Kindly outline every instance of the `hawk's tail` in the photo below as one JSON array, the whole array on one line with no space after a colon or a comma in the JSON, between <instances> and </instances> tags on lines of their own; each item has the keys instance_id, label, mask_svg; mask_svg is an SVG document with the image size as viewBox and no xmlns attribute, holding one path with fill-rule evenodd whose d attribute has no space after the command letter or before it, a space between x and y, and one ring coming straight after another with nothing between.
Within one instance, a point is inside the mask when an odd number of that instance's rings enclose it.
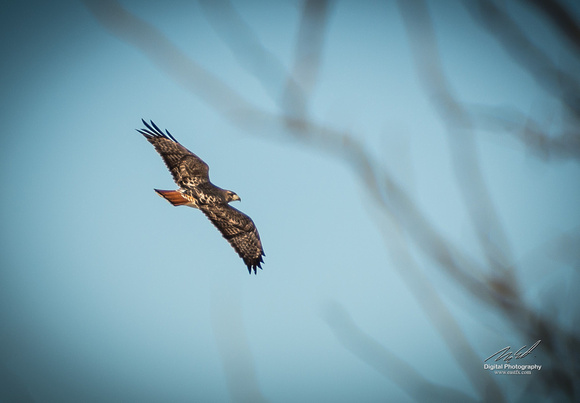
<instances>
[{"instance_id":1,"label":"hawk's tail","mask_svg":"<svg viewBox=\"0 0 580 403\"><path fill-rule=\"evenodd\" d=\"M157 193L171 203L172 205L177 206L185 205L189 203L190 201L183 196L181 192L174 190L162 190L154 189Z\"/></svg>"}]
</instances>

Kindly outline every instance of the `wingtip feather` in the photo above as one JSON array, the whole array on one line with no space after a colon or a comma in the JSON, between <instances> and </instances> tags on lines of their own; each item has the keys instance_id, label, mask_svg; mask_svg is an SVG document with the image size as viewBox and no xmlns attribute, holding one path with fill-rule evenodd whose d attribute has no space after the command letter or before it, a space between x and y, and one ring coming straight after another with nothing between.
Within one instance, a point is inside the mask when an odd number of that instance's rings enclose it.
<instances>
[{"instance_id":1,"label":"wingtip feather","mask_svg":"<svg viewBox=\"0 0 580 403\"><path fill-rule=\"evenodd\" d=\"M142 119L142 121L146 128L153 133L154 131L154 130L146 121Z\"/></svg>"},{"instance_id":2,"label":"wingtip feather","mask_svg":"<svg viewBox=\"0 0 580 403\"><path fill-rule=\"evenodd\" d=\"M166 129L165 131L167 135L167 137L168 135L170 139L177 143L179 142L172 136L170 132Z\"/></svg>"},{"instance_id":3,"label":"wingtip feather","mask_svg":"<svg viewBox=\"0 0 580 403\"><path fill-rule=\"evenodd\" d=\"M164 136L166 135L164 135L162 130L160 129L159 128L151 119L150 122L153 127L154 127L156 132L162 136L166 137Z\"/></svg>"},{"instance_id":4,"label":"wingtip feather","mask_svg":"<svg viewBox=\"0 0 580 403\"><path fill-rule=\"evenodd\" d=\"M262 266L261 268L261 263L263 263L263 261L259 261L261 262L253 263L255 262L247 263L247 267L250 275L251 274L253 269L255 275L257 275L257 268L260 268L258 269L263 270Z\"/></svg>"},{"instance_id":5,"label":"wingtip feather","mask_svg":"<svg viewBox=\"0 0 580 403\"><path fill-rule=\"evenodd\" d=\"M169 139L176 143L180 144L171 134L168 130L165 130L165 134L151 119L149 124L142 118L142 122L147 129L136 129L140 134L144 135L147 139L151 139L153 137L159 137Z\"/></svg>"}]
</instances>

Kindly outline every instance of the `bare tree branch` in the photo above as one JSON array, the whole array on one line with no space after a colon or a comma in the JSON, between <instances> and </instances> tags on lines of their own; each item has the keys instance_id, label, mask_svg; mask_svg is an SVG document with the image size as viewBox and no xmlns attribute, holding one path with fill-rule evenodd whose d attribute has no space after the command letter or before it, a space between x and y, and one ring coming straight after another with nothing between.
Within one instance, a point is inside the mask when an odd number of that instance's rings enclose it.
<instances>
[{"instance_id":1,"label":"bare tree branch","mask_svg":"<svg viewBox=\"0 0 580 403\"><path fill-rule=\"evenodd\" d=\"M226 43L240 65L253 75L267 92L271 98L281 103L280 93L288 76L287 70L277 57L262 44L258 36L251 27L243 19L229 0L201 0L200 3L209 21L222 40ZM297 84L292 80L293 85Z\"/></svg>"},{"instance_id":2,"label":"bare tree branch","mask_svg":"<svg viewBox=\"0 0 580 403\"><path fill-rule=\"evenodd\" d=\"M575 48L576 53L580 54L580 26L573 16L573 13L568 8L566 4L557 0L546 1L544 0L522 0L523 2L531 5L541 12L546 19L550 21L554 29L558 31L562 36L568 40L571 45Z\"/></svg>"},{"instance_id":3,"label":"bare tree branch","mask_svg":"<svg viewBox=\"0 0 580 403\"><path fill-rule=\"evenodd\" d=\"M283 107L288 115L303 118L308 111L308 103L317 80L320 68L325 34L330 10L335 2L327 0L304 0L301 18L294 51L294 63L292 71L288 77L283 99Z\"/></svg>"},{"instance_id":4,"label":"bare tree branch","mask_svg":"<svg viewBox=\"0 0 580 403\"><path fill-rule=\"evenodd\" d=\"M480 0L476 1L464 1L463 3L476 21L491 34L506 51L508 55L533 77L538 84L565 104L576 116L580 118L580 102L579 98L580 90L580 84L573 76L557 68L547 55L529 39L514 20L492 0Z\"/></svg>"},{"instance_id":5,"label":"bare tree branch","mask_svg":"<svg viewBox=\"0 0 580 403\"><path fill-rule=\"evenodd\" d=\"M546 160L555 158L580 160L580 136L571 131L574 129L564 129L560 135L553 135L548 132L548 128L543 128L537 120L515 108L471 105L467 108L478 128L495 132L500 131L510 133L522 142L527 148L538 156Z\"/></svg>"}]
</instances>

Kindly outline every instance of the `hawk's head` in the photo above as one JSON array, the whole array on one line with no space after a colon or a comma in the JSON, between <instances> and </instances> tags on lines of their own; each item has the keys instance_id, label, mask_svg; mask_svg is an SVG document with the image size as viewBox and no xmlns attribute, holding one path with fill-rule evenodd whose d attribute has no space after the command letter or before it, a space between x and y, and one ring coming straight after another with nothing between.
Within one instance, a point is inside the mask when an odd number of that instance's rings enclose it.
<instances>
[{"instance_id":1,"label":"hawk's head","mask_svg":"<svg viewBox=\"0 0 580 403\"><path fill-rule=\"evenodd\" d=\"M232 201L241 201L241 198L234 192L228 190L227 192L226 190L226 200L228 203Z\"/></svg>"}]
</instances>

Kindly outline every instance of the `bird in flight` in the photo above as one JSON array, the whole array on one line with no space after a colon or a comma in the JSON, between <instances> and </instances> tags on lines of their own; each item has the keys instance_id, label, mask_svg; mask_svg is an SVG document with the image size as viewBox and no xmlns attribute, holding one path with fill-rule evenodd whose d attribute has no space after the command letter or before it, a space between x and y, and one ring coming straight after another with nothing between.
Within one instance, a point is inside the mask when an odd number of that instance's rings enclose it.
<instances>
[{"instance_id":1,"label":"bird in flight","mask_svg":"<svg viewBox=\"0 0 580 403\"><path fill-rule=\"evenodd\" d=\"M201 210L215 226L243 260L251 274L253 269L255 275L263 262L262 256L265 256L260 238L255 225L251 218L228 204L232 201L241 200L237 194L231 191L220 188L212 184L209 178L209 166L196 155L181 145L167 130L163 133L152 120L149 124L142 120L146 128L137 130L151 143L162 158L180 189L174 190L154 190L174 206L188 206Z\"/></svg>"}]
</instances>

